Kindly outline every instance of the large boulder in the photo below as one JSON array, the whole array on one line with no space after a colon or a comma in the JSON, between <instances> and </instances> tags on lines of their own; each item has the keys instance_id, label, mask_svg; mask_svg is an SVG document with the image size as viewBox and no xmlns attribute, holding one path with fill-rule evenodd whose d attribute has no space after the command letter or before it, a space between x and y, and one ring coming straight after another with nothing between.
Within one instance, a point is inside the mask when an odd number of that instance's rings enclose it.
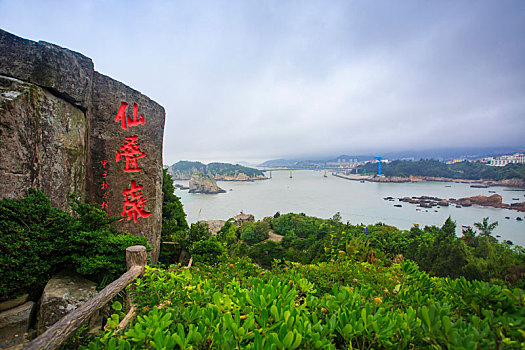
<instances>
[{"instance_id":1,"label":"large boulder","mask_svg":"<svg viewBox=\"0 0 525 350\"><path fill-rule=\"evenodd\" d=\"M159 254L162 213L162 149L165 112L163 107L138 91L95 71L92 60L76 52L45 42L34 42L0 30L0 154L0 198L20 198L25 196L28 187L34 187L49 196L53 206L68 210L68 193L76 193L86 202L95 203L108 214L123 219L113 223L118 230L146 237L151 248L151 262L156 263Z\"/></svg>"},{"instance_id":2,"label":"large boulder","mask_svg":"<svg viewBox=\"0 0 525 350\"><path fill-rule=\"evenodd\" d=\"M189 192L192 193L200 193L211 194L222 193L227 192L222 189L217 185L215 180L209 176L201 173L194 173L191 177L189 184L190 189Z\"/></svg>"},{"instance_id":3,"label":"large boulder","mask_svg":"<svg viewBox=\"0 0 525 350\"><path fill-rule=\"evenodd\" d=\"M25 340L25 333L27 333L31 324L35 307L35 302L30 301L11 309L1 312L0 313L0 348L3 348L15 345Z\"/></svg>"},{"instance_id":4,"label":"large boulder","mask_svg":"<svg viewBox=\"0 0 525 350\"><path fill-rule=\"evenodd\" d=\"M62 271L49 280L44 289L41 299L37 315L37 322L36 327L38 335L42 333L51 326L67 314L77 308L97 294L95 283L86 279L74 272L70 271Z\"/></svg>"}]
</instances>

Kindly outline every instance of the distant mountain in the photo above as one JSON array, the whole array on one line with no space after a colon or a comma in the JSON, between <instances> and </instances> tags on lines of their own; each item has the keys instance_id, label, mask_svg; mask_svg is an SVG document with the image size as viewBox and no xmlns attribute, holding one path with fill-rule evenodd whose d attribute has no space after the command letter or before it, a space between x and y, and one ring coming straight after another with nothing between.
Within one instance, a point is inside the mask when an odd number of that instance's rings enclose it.
<instances>
[{"instance_id":1,"label":"distant mountain","mask_svg":"<svg viewBox=\"0 0 525 350\"><path fill-rule=\"evenodd\" d=\"M207 164L207 165L200 162L184 161L180 161L167 168L168 172L174 179L181 180L189 180L194 173L202 173L211 177L216 180L237 181L248 181L260 179L265 179L264 173L257 169L251 168L236 164L222 163L218 163L216 162Z\"/></svg>"},{"instance_id":2,"label":"distant mountain","mask_svg":"<svg viewBox=\"0 0 525 350\"><path fill-rule=\"evenodd\" d=\"M276 159L274 160L270 160L266 161L259 166L270 167L288 167L293 166L298 162L295 160L280 159Z\"/></svg>"},{"instance_id":3,"label":"distant mountain","mask_svg":"<svg viewBox=\"0 0 525 350\"><path fill-rule=\"evenodd\" d=\"M363 155L351 155L343 154L336 157L329 157L313 160L307 158L297 159L276 159L267 161L261 164L261 166L268 167L321 167L326 165L326 163L339 163L337 162L347 163L356 160L360 162L371 160L380 155L383 159L394 160L408 160L433 159L443 161L455 159L477 159L485 157L514 153L520 149L520 147L486 147L484 148L456 148L442 149L420 150L416 149L412 150L389 152L379 152L375 154Z\"/></svg>"},{"instance_id":4,"label":"distant mountain","mask_svg":"<svg viewBox=\"0 0 525 350\"><path fill-rule=\"evenodd\" d=\"M328 166L332 163L347 163L352 162L355 160L360 161L364 161L374 159L374 156L357 156L342 155L331 159L309 160L296 160L280 159L270 160L263 163L259 166L270 167L275 167L298 168L320 168Z\"/></svg>"}]
</instances>

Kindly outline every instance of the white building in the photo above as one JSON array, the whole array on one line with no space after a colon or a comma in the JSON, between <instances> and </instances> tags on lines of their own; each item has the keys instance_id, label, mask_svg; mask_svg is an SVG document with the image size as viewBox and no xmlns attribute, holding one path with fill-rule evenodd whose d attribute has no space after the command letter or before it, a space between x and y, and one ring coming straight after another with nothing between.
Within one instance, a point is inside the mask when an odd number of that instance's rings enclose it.
<instances>
[{"instance_id":1,"label":"white building","mask_svg":"<svg viewBox=\"0 0 525 350\"><path fill-rule=\"evenodd\" d=\"M511 155L505 155L498 157L490 159L490 164L488 165L495 166L504 166L508 164L525 164L525 153L523 152L519 152Z\"/></svg>"}]
</instances>

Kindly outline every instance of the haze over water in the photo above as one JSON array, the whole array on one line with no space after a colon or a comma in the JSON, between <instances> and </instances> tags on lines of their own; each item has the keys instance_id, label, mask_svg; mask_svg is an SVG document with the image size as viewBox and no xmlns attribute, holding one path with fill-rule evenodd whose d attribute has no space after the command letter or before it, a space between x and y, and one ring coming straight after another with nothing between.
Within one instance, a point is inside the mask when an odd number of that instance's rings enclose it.
<instances>
[{"instance_id":1,"label":"haze over water","mask_svg":"<svg viewBox=\"0 0 525 350\"><path fill-rule=\"evenodd\" d=\"M176 190L175 194L181 198L189 224L199 220L220 219L225 220L238 214L242 210L246 213L253 214L258 221L266 216L272 216L278 211L282 214L290 212L300 213L323 218L330 218L337 212L341 213L344 222L349 221L353 224L373 224L381 222L403 229L409 229L415 222L421 226L430 225L441 226L449 215L457 222L456 234L460 237L463 224L470 226L488 216L491 222L498 220L499 224L492 235L500 235L501 239L510 240L514 243L525 247L525 221L516 221L517 216L525 217L524 213L510 210L475 206L459 208L453 206L429 209L419 208L413 204L387 201L382 198L390 196L396 198L408 196L433 196L441 198L459 198L477 195L491 195L490 190L502 195L504 203L512 203L514 198L524 201L525 192L504 187L472 188L467 184L436 182L406 183L380 183L352 181L335 177L330 174L325 178L321 171L292 171L293 178L289 179L290 171L272 171L272 179L254 182L232 182L218 181L218 185L228 192L220 194L191 194L186 191ZM187 185L189 181L175 181L175 183ZM393 206L401 203L401 208Z\"/></svg>"}]
</instances>

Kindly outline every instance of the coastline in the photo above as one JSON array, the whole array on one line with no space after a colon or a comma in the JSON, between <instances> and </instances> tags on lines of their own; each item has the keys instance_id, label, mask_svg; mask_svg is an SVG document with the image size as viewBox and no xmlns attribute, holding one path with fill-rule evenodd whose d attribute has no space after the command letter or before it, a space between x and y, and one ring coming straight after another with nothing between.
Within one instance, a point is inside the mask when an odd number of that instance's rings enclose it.
<instances>
[{"instance_id":1,"label":"coastline","mask_svg":"<svg viewBox=\"0 0 525 350\"><path fill-rule=\"evenodd\" d=\"M332 175L341 178L349 180L358 181L380 182L387 183L397 183L420 182L428 181L429 182L449 182L471 184L477 184L489 187L492 186L502 186L516 188L525 189L525 181L517 178L505 180L487 180L483 179L479 180L461 179L454 179L441 177L421 176L397 177L399 176L389 177L386 176L382 177L370 176L366 175L350 174L349 175L333 172Z\"/></svg>"}]
</instances>

